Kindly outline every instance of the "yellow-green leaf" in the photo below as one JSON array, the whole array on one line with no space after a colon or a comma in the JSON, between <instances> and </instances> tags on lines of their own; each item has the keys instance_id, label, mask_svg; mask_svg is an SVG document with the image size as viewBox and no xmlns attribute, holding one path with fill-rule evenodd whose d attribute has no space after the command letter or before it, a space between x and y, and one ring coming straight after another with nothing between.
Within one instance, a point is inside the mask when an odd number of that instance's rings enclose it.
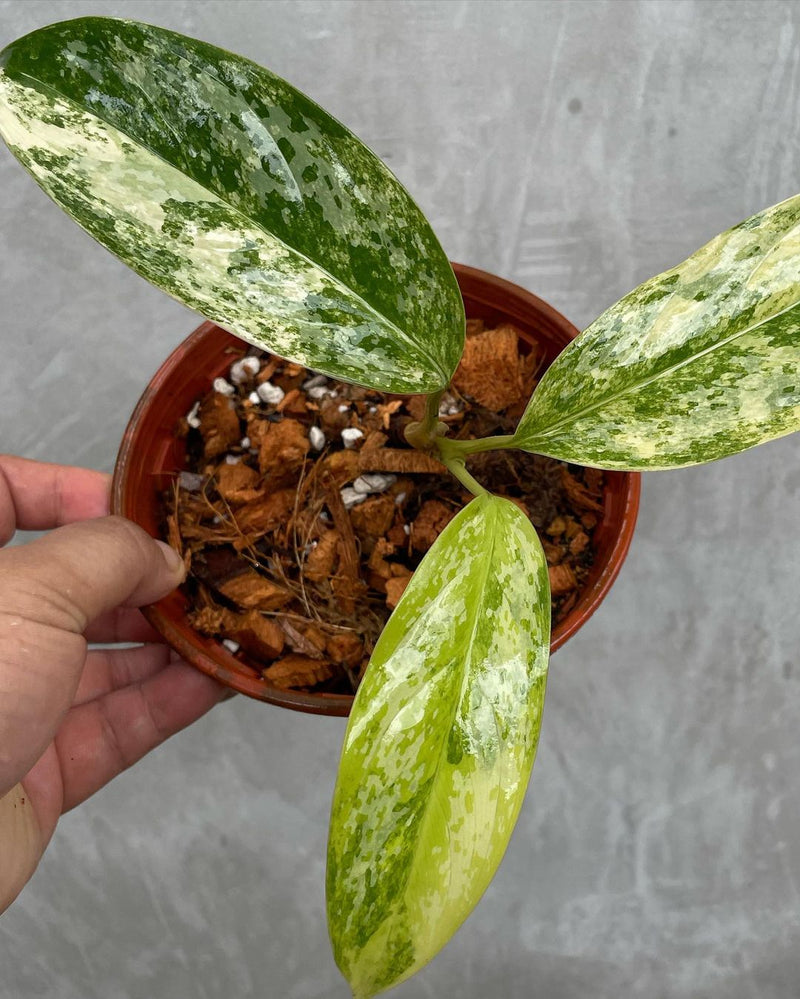
<instances>
[{"instance_id":1,"label":"yellow-green leaf","mask_svg":"<svg viewBox=\"0 0 800 999\"><path fill-rule=\"evenodd\" d=\"M564 350L544 375L510 445L570 461L614 469L662 469L708 462L800 429L800 195L756 215L719 236L675 268L649 280L615 304Z\"/></svg>"},{"instance_id":2,"label":"yellow-green leaf","mask_svg":"<svg viewBox=\"0 0 800 999\"><path fill-rule=\"evenodd\" d=\"M509 500L484 495L472 501L445 529L418 569L379 640L352 708L332 810L327 877L329 927L337 962L357 997L371 996L410 976L438 952L476 904L501 860L523 800L538 740L549 652L550 608L548 574L542 547L527 517Z\"/></svg>"}]
</instances>

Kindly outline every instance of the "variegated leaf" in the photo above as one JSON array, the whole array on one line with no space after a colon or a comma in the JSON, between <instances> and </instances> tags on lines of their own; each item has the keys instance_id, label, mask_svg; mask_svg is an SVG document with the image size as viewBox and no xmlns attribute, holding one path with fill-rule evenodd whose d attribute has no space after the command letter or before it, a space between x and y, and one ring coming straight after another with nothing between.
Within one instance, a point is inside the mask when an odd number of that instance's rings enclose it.
<instances>
[{"instance_id":1,"label":"variegated leaf","mask_svg":"<svg viewBox=\"0 0 800 999\"><path fill-rule=\"evenodd\" d=\"M329 926L337 962L357 997L371 996L409 977L440 950L476 904L502 858L523 800L537 744L546 679L550 623L549 583L544 553L530 522L512 502L486 494L472 501L446 528L417 570L380 639L354 703L347 731L332 812L327 877Z\"/></svg>"},{"instance_id":2,"label":"variegated leaf","mask_svg":"<svg viewBox=\"0 0 800 999\"><path fill-rule=\"evenodd\" d=\"M800 429L800 195L756 215L719 236L679 266L648 281L616 303L563 351L541 380L513 438L513 446L575 462L615 469L661 469L695 464L720 458Z\"/></svg>"},{"instance_id":3,"label":"variegated leaf","mask_svg":"<svg viewBox=\"0 0 800 999\"><path fill-rule=\"evenodd\" d=\"M160 28L106 18L83 18L40 29L7 47L0 56L0 134L46 192L88 232L148 280L242 338L327 374L392 392L432 392L447 385L463 347L463 307L451 267L423 215L388 169L349 131L289 84L244 58Z\"/></svg>"}]
</instances>

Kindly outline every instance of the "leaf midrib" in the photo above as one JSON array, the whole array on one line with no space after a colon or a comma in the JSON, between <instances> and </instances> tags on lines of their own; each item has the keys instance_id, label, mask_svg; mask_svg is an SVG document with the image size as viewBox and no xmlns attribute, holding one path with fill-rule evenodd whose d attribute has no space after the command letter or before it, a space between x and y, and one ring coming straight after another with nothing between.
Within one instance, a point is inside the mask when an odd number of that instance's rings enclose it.
<instances>
[{"instance_id":1,"label":"leaf midrib","mask_svg":"<svg viewBox=\"0 0 800 999\"><path fill-rule=\"evenodd\" d=\"M411 873L417 865L419 847L422 837L422 831L429 819L434 790L444 763L449 737L455 723L459 708L462 702L470 670L465 668L458 697L454 699L449 726L442 727L443 735L434 772L431 781L432 790L426 801L425 811L406 871L402 889L402 894L392 906L390 911L369 939L372 939L388 919L395 917L401 904L405 904L405 895ZM497 536L497 511L493 504L491 520L486 515L476 511L479 516L483 516L491 529L491 546L488 558L484 560L480 581L476 591L480 597L475 606L479 609L482 605L482 599L487 584L496 546ZM471 655L475 642L480 614L476 611L467 641L457 647L461 649L465 647L464 663L471 661ZM452 867L449 867L449 875L452 876Z\"/></svg>"},{"instance_id":2,"label":"leaf midrib","mask_svg":"<svg viewBox=\"0 0 800 999\"><path fill-rule=\"evenodd\" d=\"M640 391L649 385L669 376L685 367L689 366L717 350L725 347L739 338L753 332L763 326L776 320L800 306L800 298L785 308L756 323L752 324L717 342L689 357L665 368L652 375L630 384L620 391L610 393L594 403L577 410L552 424L546 429L531 435L531 441L548 440L558 432L590 414L636 391ZM524 440L524 435L520 434L518 440Z\"/></svg>"},{"instance_id":3,"label":"leaf midrib","mask_svg":"<svg viewBox=\"0 0 800 999\"><path fill-rule=\"evenodd\" d=\"M268 229L258 220L251 218L240 209L193 177L189 178L212 198L225 206L234 214L263 233L267 237L276 241L288 251L326 275L335 286L345 288L382 326L387 327L401 340L428 361L442 380L442 387L446 387L449 380L436 359L432 357L426 349L392 321L383 315L359 293L318 263ZM147 143L111 122L104 116L86 108L74 99L27 72L17 70L12 77L1 67L0 75L9 75L10 79L27 80L48 95L65 101L80 113L95 118L109 128L122 135L171 169L179 173L184 173ZM147 96L137 84L139 91ZM220 83L224 82L214 74Z\"/></svg>"}]
</instances>

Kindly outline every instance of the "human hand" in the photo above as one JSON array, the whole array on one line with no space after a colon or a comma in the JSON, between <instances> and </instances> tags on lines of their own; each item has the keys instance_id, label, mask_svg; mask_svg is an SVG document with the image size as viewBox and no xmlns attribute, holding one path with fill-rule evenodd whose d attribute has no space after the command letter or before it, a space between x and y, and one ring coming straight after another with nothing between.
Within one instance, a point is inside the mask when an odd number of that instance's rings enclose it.
<instances>
[{"instance_id":1,"label":"human hand","mask_svg":"<svg viewBox=\"0 0 800 999\"><path fill-rule=\"evenodd\" d=\"M224 687L178 659L135 608L159 600L182 581L184 569L177 555L129 521L108 515L109 477L97 472L0 456L0 548L10 540L16 529L55 530L31 543L0 551L0 913L14 900L37 866L61 814L81 802L160 743L204 714L224 695ZM133 649L88 650L88 642L145 643Z\"/></svg>"}]
</instances>

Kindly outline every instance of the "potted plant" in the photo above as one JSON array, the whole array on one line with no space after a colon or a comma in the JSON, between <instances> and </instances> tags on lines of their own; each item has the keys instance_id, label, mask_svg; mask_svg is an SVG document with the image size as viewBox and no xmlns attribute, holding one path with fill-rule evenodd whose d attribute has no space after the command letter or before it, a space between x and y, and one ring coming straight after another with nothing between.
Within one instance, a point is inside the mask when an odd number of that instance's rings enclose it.
<instances>
[{"instance_id":1,"label":"potted plant","mask_svg":"<svg viewBox=\"0 0 800 999\"><path fill-rule=\"evenodd\" d=\"M246 465L245 478L254 481L260 470L260 455L252 446L245 452L238 439L255 417L250 398L256 376L241 380L242 360L248 345L210 322L202 325L166 359L143 393L123 436L112 486L112 508L154 534L170 538L196 577L203 577L204 552L234 554L229 536L255 518L259 549L269 554L285 545L287 570L302 580L305 560L286 541L282 527L264 535L259 513L269 510L272 493L287 494L285 481L276 491L274 476L262 478L249 493L252 498L240 505L236 488L217 495L220 475L231 471L228 460ZM575 481L566 467L528 457L537 477L544 479L534 515L542 531L571 513L580 515L585 533L547 548L556 576L551 654L582 626L604 597L616 577L630 543L638 509L639 473L604 472L595 499L587 496L585 510L576 509L561 484L565 478L571 487ZM144 612L150 622L187 661L242 693L282 706L318 714L347 715L352 705L351 676L307 689L272 681L276 667L285 671L282 656L296 652L286 641L273 666L243 647L234 653L228 645L239 637L234 629L227 632L228 647L215 626L210 634L192 624L198 595L184 586ZM487 327L478 342L481 355L494 327L516 336L541 372L579 332L570 323L535 296L502 279L456 264L454 269L472 327ZM366 447L343 453L336 429L326 427L325 413L315 410L292 418L304 420L309 435L327 430L332 440L322 451L309 450L305 466L294 475L306 485L316 479L325 458L366 458ZM214 382L230 393L236 381L234 411L244 418L232 428L234 450L209 461L201 442L207 435L215 443L215 420L199 418L204 407L229 406L234 402L211 389ZM452 493L459 485L443 476L424 475L426 492L453 502L452 511L460 509L464 502ZM200 544L185 540L179 516L169 514L175 530L165 529L165 505L183 509L182 497L187 499L189 537L206 536ZM328 581L319 594L307 580L303 583L325 616L332 595ZM369 560L372 538L358 538L363 580L370 585ZM258 577L244 568L252 563L239 554L234 580L256 582ZM591 547L590 560L565 559L561 553L584 543ZM330 537L330 523L314 522L314 532L302 532L305 549L309 538ZM259 609L283 628L288 622L283 608L271 614L268 599ZM412 499L415 483L403 476L393 488ZM402 518L416 544L417 521L404 505ZM262 558L258 567L269 579L285 583L285 571L271 572ZM256 420L281 419L274 406L261 406ZM370 600L359 600L355 616L376 613ZM299 520L309 511L308 490L302 489ZM312 625L302 600L294 600L294 610ZM217 595L205 579L201 604ZM187 414L195 413L191 422L200 424L189 443ZM577 587L564 599L563 573ZM400 457L395 446L375 453L380 457ZM450 426L464 433L463 410ZM180 486L191 458L188 491ZM383 612L381 592L371 590L379 611ZM334 420L340 419L340 407L330 400ZM494 385L486 385L487 399L497 395ZM259 369L257 378L274 367L272 362ZM352 492L352 472L342 493ZM504 359L495 366L495 374L504 372ZM404 420L402 407L391 419ZM495 489L503 487L495 480L485 479ZM355 508L355 513L367 511L369 503ZM400 400L394 399L387 408L395 410ZM585 500L579 495L574 501L582 508ZM196 523L198 505L204 523ZM424 397L411 397L417 408ZM247 363L259 365L251 353ZM299 379L283 382L288 388Z\"/></svg>"},{"instance_id":2,"label":"potted plant","mask_svg":"<svg viewBox=\"0 0 800 999\"><path fill-rule=\"evenodd\" d=\"M426 393L425 415L406 430L410 444L440 460L475 498L451 521L422 561L379 640L351 711L333 805L328 862L328 919L336 960L357 996L373 995L407 978L435 954L462 922L494 874L513 827L531 771L541 719L550 635L550 600L545 555L529 520L512 502L492 495L467 471L466 458L484 450L516 448L599 468L636 472L715 460L799 428L797 230L800 196L768 209L717 237L679 266L646 282L609 309L561 353L538 384L513 434L454 441L439 418L439 401L460 358L464 340L463 306L452 271L428 224L394 178L347 130L287 84L246 60L156 27L91 17L39 30L6 48L0 57L0 130L13 151L47 192L88 231L149 280L239 336L327 375L392 393Z\"/></svg>"}]
</instances>

